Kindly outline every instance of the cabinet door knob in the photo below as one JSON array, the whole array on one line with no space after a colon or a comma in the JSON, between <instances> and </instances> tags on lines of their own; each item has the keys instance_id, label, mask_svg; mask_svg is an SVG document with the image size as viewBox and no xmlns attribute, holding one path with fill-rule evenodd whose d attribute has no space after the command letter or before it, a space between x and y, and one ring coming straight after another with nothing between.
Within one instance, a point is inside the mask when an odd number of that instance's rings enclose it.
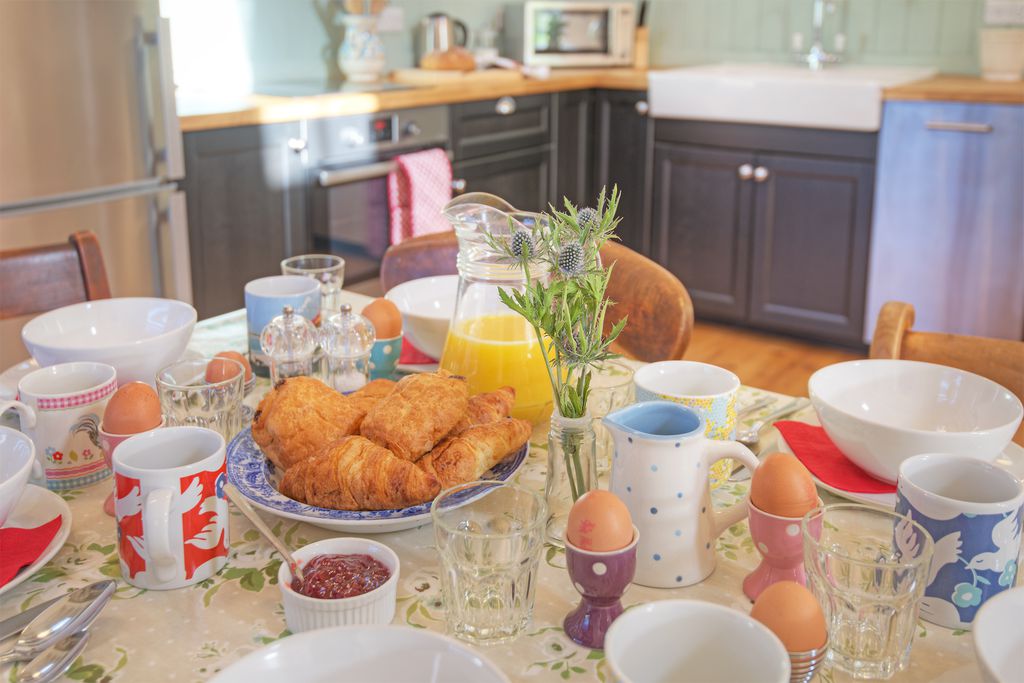
<instances>
[{"instance_id":1,"label":"cabinet door knob","mask_svg":"<svg viewBox=\"0 0 1024 683\"><path fill-rule=\"evenodd\" d=\"M451 184L453 192L456 194L460 194L465 192L467 185L467 181L462 178L456 178L458 179L453 179Z\"/></svg>"},{"instance_id":2,"label":"cabinet door knob","mask_svg":"<svg viewBox=\"0 0 1024 683\"><path fill-rule=\"evenodd\" d=\"M635 105L635 109L638 114L642 116L646 116L649 111L649 103L645 100L638 100Z\"/></svg>"},{"instance_id":3,"label":"cabinet door knob","mask_svg":"<svg viewBox=\"0 0 1024 683\"><path fill-rule=\"evenodd\" d=\"M752 178L754 173L754 170L751 164L745 163L738 167L737 171L738 177L742 180L748 180Z\"/></svg>"},{"instance_id":4,"label":"cabinet door knob","mask_svg":"<svg viewBox=\"0 0 1024 683\"><path fill-rule=\"evenodd\" d=\"M763 183L769 178L770 174L769 170L762 166L758 166L754 171L753 174L755 182L759 183Z\"/></svg>"},{"instance_id":5,"label":"cabinet door knob","mask_svg":"<svg viewBox=\"0 0 1024 683\"><path fill-rule=\"evenodd\" d=\"M515 99L508 96L503 96L497 100L495 110L497 114L505 116L515 113L517 108Z\"/></svg>"},{"instance_id":6,"label":"cabinet door knob","mask_svg":"<svg viewBox=\"0 0 1024 683\"><path fill-rule=\"evenodd\" d=\"M289 148L293 151L298 152L305 150L307 146L307 142L305 139L293 137L288 140L287 144Z\"/></svg>"}]
</instances>

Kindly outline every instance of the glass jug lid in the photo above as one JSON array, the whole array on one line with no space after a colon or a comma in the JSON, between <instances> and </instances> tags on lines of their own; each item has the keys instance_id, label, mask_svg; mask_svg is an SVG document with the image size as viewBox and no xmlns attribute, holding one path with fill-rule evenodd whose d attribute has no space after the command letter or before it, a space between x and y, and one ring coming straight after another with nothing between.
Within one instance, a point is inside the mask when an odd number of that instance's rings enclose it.
<instances>
[{"instance_id":1,"label":"glass jug lid","mask_svg":"<svg viewBox=\"0 0 1024 683\"><path fill-rule=\"evenodd\" d=\"M376 340L374 327L371 321L357 313L353 312L350 304L342 304L340 312L330 317L321 327L321 342L325 353L335 358L361 358L369 355Z\"/></svg>"},{"instance_id":2,"label":"glass jug lid","mask_svg":"<svg viewBox=\"0 0 1024 683\"><path fill-rule=\"evenodd\" d=\"M285 306L281 315L274 318L263 330L260 337L262 351L274 362L285 362L301 360L312 357L318 342L317 330L313 323L294 311L291 306Z\"/></svg>"}]
</instances>

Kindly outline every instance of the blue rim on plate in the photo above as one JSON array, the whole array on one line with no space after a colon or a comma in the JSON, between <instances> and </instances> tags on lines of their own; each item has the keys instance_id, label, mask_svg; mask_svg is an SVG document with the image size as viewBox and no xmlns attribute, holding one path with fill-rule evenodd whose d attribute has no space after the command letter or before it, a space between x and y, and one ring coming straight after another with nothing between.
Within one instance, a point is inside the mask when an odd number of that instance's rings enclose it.
<instances>
[{"instance_id":1,"label":"blue rim on plate","mask_svg":"<svg viewBox=\"0 0 1024 683\"><path fill-rule=\"evenodd\" d=\"M430 502L399 509L360 511L334 510L304 504L280 494L272 485L273 467L252 438L251 427L246 427L233 438L227 448L226 462L228 480L251 501L266 510L292 518L301 518L312 523L322 522L378 522L388 520L406 520L430 515ZM526 460L529 448L529 442L479 478L483 480L505 481L511 478ZM466 491L467 500L474 495L472 491Z\"/></svg>"}]
</instances>

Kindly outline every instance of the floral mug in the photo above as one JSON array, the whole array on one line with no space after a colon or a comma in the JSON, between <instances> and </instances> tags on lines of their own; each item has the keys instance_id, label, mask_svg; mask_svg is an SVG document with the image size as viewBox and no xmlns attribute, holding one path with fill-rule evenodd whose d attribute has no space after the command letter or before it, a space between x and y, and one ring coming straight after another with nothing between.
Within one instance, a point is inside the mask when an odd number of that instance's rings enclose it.
<instances>
[{"instance_id":1,"label":"floral mug","mask_svg":"<svg viewBox=\"0 0 1024 683\"><path fill-rule=\"evenodd\" d=\"M25 375L18 383L18 401L0 402L0 412L15 408L21 416L21 429L34 443L37 457L45 475L45 485L52 490L63 490L81 487L106 478L111 474L105 460L99 436L99 429L106 405L117 387L117 373L114 367L96 362L72 362L42 368Z\"/></svg>"},{"instance_id":2,"label":"floral mug","mask_svg":"<svg viewBox=\"0 0 1024 683\"><path fill-rule=\"evenodd\" d=\"M994 464L964 456L948 454L925 454L912 457L902 463L899 470L896 512L911 518L926 529L934 539L934 553L920 612L922 619L949 628L969 628L983 602L1014 585L1021 542L1022 514L1024 510L1024 485L1012 474Z\"/></svg>"}]
</instances>

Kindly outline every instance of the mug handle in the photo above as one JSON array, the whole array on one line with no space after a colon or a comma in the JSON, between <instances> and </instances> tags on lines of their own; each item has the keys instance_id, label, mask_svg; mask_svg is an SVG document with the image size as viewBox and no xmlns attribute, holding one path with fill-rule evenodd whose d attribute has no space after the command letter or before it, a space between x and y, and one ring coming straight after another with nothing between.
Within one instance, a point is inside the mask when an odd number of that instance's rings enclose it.
<instances>
[{"instance_id":1,"label":"mug handle","mask_svg":"<svg viewBox=\"0 0 1024 683\"><path fill-rule=\"evenodd\" d=\"M0 403L0 414L12 409L19 413L20 417L20 424L23 429L31 429L35 427L36 421L36 415L32 407L19 401L8 400ZM33 459L32 470L30 480L36 482L41 482L45 487L45 475L37 453L37 457Z\"/></svg>"},{"instance_id":2,"label":"mug handle","mask_svg":"<svg viewBox=\"0 0 1024 683\"><path fill-rule=\"evenodd\" d=\"M157 489L147 494L143 515L143 532L150 560L153 564L157 580L164 582L168 582L174 579L175 575L176 556L171 548L169 527L171 512L171 505L174 494L170 489Z\"/></svg>"},{"instance_id":3,"label":"mug handle","mask_svg":"<svg viewBox=\"0 0 1024 683\"><path fill-rule=\"evenodd\" d=\"M753 473L759 464L757 457L744 445L734 441L727 441L707 440L703 455L708 472L719 459L732 458L740 461ZM747 516L749 511L747 498L723 510L715 510L712 517L713 525L713 537L717 538L727 529Z\"/></svg>"}]
</instances>

